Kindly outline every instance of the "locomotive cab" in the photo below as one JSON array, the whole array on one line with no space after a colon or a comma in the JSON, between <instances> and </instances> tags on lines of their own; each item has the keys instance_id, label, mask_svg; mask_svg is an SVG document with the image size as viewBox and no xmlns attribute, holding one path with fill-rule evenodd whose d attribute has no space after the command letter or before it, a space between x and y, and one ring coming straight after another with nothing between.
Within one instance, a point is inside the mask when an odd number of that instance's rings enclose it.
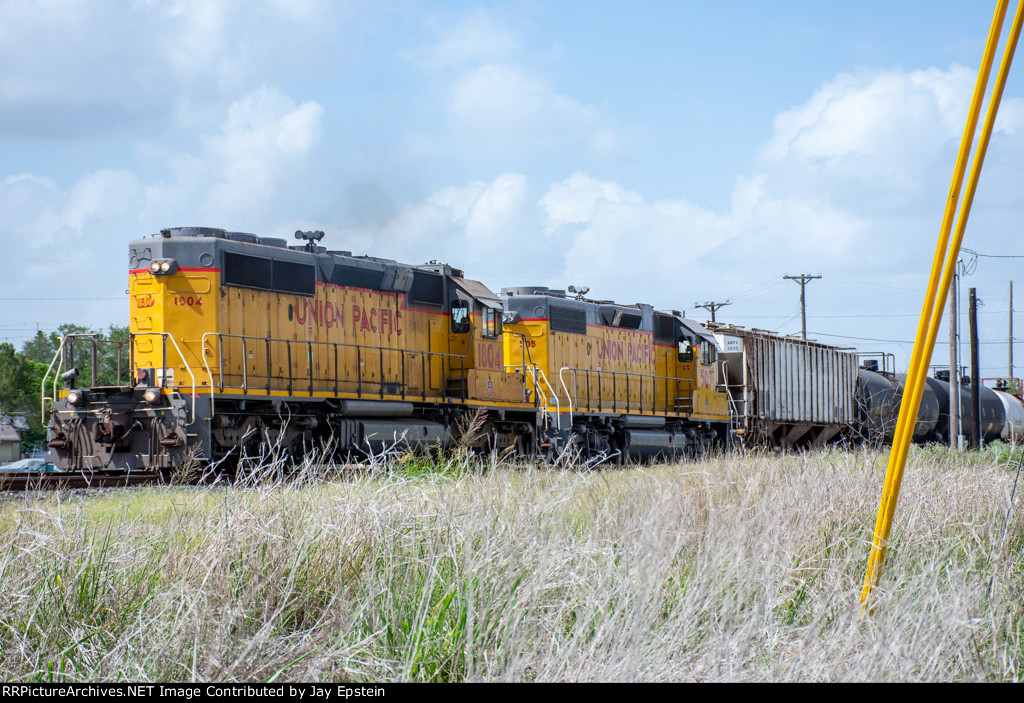
<instances>
[{"instance_id":1,"label":"locomotive cab","mask_svg":"<svg viewBox=\"0 0 1024 703\"><path fill-rule=\"evenodd\" d=\"M729 416L727 394L718 390L719 385L718 370L718 346L713 334L677 311L658 311L655 315L657 333L656 340L659 350L659 365L666 375L676 376L684 382L686 392L680 393L680 408L693 416L716 421ZM672 345L663 343L672 339L676 339L675 354L672 353Z\"/></svg>"}]
</instances>

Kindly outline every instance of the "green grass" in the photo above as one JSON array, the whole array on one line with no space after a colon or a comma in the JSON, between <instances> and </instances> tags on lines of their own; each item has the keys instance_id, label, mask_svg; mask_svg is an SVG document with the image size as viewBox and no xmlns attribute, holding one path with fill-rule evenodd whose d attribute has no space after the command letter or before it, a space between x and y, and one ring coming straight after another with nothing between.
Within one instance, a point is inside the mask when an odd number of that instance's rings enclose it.
<instances>
[{"instance_id":1,"label":"green grass","mask_svg":"<svg viewBox=\"0 0 1024 703\"><path fill-rule=\"evenodd\" d=\"M162 487L93 493L29 494L0 500L0 675L4 680L401 681L1020 680L1024 663L1024 523L1019 504L1003 541L1003 526L1018 450L996 447L956 456L934 448L911 450L874 616L863 616L858 601L885 465L885 455L862 451L718 458L699 463L584 472L554 471L453 455L432 459L408 456L364 472L308 464L297 479L229 488Z\"/></svg>"}]
</instances>

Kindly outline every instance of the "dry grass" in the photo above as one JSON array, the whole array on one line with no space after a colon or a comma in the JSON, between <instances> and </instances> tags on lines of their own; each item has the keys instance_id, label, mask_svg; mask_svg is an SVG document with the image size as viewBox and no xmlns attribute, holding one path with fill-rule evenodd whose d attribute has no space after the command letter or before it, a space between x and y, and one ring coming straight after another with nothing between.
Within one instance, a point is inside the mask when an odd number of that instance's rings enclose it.
<instances>
[{"instance_id":1,"label":"dry grass","mask_svg":"<svg viewBox=\"0 0 1024 703\"><path fill-rule=\"evenodd\" d=\"M433 473L417 459L387 471L242 488L158 488L93 494L16 496L0 503L0 678L24 680L510 680L514 681L845 680L1018 680L1023 672L1024 511L1018 509L997 557L1013 474L1004 456L992 452L966 457L919 449L911 454L875 616L863 618L857 602L884 471L884 455L860 452L726 457L697 464L581 473L499 465L483 474L445 466ZM307 479L322 468L309 464Z\"/></svg>"}]
</instances>

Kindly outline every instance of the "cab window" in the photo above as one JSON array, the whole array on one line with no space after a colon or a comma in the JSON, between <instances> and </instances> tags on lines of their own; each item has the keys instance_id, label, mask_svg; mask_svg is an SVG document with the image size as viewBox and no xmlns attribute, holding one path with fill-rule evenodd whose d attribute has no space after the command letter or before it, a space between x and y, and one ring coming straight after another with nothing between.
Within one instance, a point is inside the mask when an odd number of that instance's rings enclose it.
<instances>
[{"instance_id":1,"label":"cab window","mask_svg":"<svg viewBox=\"0 0 1024 703\"><path fill-rule=\"evenodd\" d=\"M694 357L693 345L690 340L685 337L679 337L678 342L678 358L679 362L692 362Z\"/></svg>"},{"instance_id":2,"label":"cab window","mask_svg":"<svg viewBox=\"0 0 1024 703\"><path fill-rule=\"evenodd\" d=\"M702 363L705 365L711 365L715 360L715 350L713 345L707 341L701 341L702 353Z\"/></svg>"},{"instance_id":3,"label":"cab window","mask_svg":"<svg viewBox=\"0 0 1024 703\"><path fill-rule=\"evenodd\" d=\"M484 307L483 314L483 322L482 337L493 338L498 337L501 333L501 317L500 312L489 307Z\"/></svg>"},{"instance_id":4,"label":"cab window","mask_svg":"<svg viewBox=\"0 0 1024 703\"><path fill-rule=\"evenodd\" d=\"M462 300L453 300L451 304L451 329L453 334L461 334L469 332L471 328L469 305L468 301Z\"/></svg>"}]
</instances>

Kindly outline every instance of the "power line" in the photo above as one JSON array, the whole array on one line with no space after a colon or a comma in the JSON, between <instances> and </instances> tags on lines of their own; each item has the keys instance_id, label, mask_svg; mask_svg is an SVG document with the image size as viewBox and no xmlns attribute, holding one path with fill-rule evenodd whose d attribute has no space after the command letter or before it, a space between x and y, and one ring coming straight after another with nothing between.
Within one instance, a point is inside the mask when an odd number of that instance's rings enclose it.
<instances>
[{"instance_id":1,"label":"power line","mask_svg":"<svg viewBox=\"0 0 1024 703\"><path fill-rule=\"evenodd\" d=\"M913 344L913 340L903 340L885 339L861 337L846 335L830 334L811 331L810 334L815 336L832 337L844 339L850 339L867 341L882 342L901 344Z\"/></svg>"},{"instance_id":2,"label":"power line","mask_svg":"<svg viewBox=\"0 0 1024 703\"><path fill-rule=\"evenodd\" d=\"M124 295L117 297L30 297L0 297L0 301L60 301L83 300L89 301L108 300L115 300L124 301L128 300L128 295Z\"/></svg>"},{"instance_id":3,"label":"power line","mask_svg":"<svg viewBox=\"0 0 1024 703\"><path fill-rule=\"evenodd\" d=\"M0 258L0 262L9 263L27 263L50 264L105 264L120 265L121 261L105 260L87 260L83 259L71 260L36 259Z\"/></svg>"},{"instance_id":4,"label":"power line","mask_svg":"<svg viewBox=\"0 0 1024 703\"><path fill-rule=\"evenodd\" d=\"M961 251L977 257L985 258L1008 259L1020 259L1024 258L1024 255L999 255L983 254L967 248L961 248Z\"/></svg>"},{"instance_id":5,"label":"power line","mask_svg":"<svg viewBox=\"0 0 1024 703\"><path fill-rule=\"evenodd\" d=\"M777 327L773 332L779 334L777 333L781 333L781 329L787 325L799 315L799 313L795 314L779 325ZM806 339L806 335L804 338Z\"/></svg>"}]
</instances>

